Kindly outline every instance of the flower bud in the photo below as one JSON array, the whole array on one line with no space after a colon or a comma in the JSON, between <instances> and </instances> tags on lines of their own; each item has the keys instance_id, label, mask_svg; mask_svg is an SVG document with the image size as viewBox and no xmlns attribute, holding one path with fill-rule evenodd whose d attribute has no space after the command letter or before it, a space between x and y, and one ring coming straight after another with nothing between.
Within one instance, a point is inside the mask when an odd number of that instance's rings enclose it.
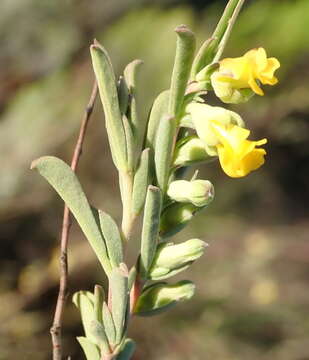
<instances>
[{"instance_id":1,"label":"flower bud","mask_svg":"<svg viewBox=\"0 0 309 360\"><path fill-rule=\"evenodd\" d=\"M195 180L191 181L181 180L176 180L170 184L167 193L170 198L178 202L182 202L191 203L196 206L201 207L208 205L212 201L214 197L214 188L212 184L207 180Z\"/></svg>"},{"instance_id":2,"label":"flower bud","mask_svg":"<svg viewBox=\"0 0 309 360\"><path fill-rule=\"evenodd\" d=\"M186 166L206 161L210 158L206 151L203 141L196 136L189 136L179 141L176 145L174 159L174 166L178 167L181 166Z\"/></svg>"},{"instance_id":3,"label":"flower bud","mask_svg":"<svg viewBox=\"0 0 309 360\"><path fill-rule=\"evenodd\" d=\"M211 83L213 88L216 95L222 102L227 103L238 104L247 102L250 98L254 96L254 92L249 88L239 89L235 88L232 84L228 82L224 82L220 80L221 77L219 72L214 72L211 76Z\"/></svg>"},{"instance_id":4,"label":"flower bud","mask_svg":"<svg viewBox=\"0 0 309 360\"><path fill-rule=\"evenodd\" d=\"M182 203L173 203L166 208L163 212L161 217L160 226L160 237L167 237L171 236L175 234L184 228L192 218L194 215L200 208L193 205L194 204Z\"/></svg>"},{"instance_id":5,"label":"flower bud","mask_svg":"<svg viewBox=\"0 0 309 360\"><path fill-rule=\"evenodd\" d=\"M194 294L195 286L192 282L184 280L177 283L173 285L169 285L165 283L157 283L145 288L138 300L134 309L134 313L138 315L144 316L148 316L158 314L156 313L162 312L174 306L179 302L191 299Z\"/></svg>"},{"instance_id":6,"label":"flower bud","mask_svg":"<svg viewBox=\"0 0 309 360\"><path fill-rule=\"evenodd\" d=\"M201 257L207 245L205 242L199 239L192 239L179 244L167 243L163 243L159 245L153 262L149 274L149 278L152 280L160 280L165 279L172 276L181 271L185 270L192 262Z\"/></svg>"},{"instance_id":7,"label":"flower bud","mask_svg":"<svg viewBox=\"0 0 309 360\"><path fill-rule=\"evenodd\" d=\"M205 148L207 153L211 156L217 156L217 151L215 147L219 142L218 138L212 127L213 122L219 123L221 125L237 125L243 128L244 123L241 117L236 113L232 111L225 109L221 107L216 107L201 103L192 103L187 106L186 111L191 114L192 120L198 136L204 143Z\"/></svg>"}]
</instances>

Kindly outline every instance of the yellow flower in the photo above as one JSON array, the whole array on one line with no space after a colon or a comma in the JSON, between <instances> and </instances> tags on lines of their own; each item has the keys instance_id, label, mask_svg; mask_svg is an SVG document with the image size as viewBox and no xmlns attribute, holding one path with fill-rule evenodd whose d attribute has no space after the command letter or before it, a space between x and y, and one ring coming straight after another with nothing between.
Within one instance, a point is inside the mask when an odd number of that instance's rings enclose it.
<instances>
[{"instance_id":1,"label":"yellow flower","mask_svg":"<svg viewBox=\"0 0 309 360\"><path fill-rule=\"evenodd\" d=\"M279 61L275 58L267 58L266 52L263 48L259 48L248 51L242 57L234 58L227 58L220 61L219 70L214 72L211 77L212 85L217 96L223 101L229 103L237 103L247 101L250 96L254 93L262 96L264 93L259 84L275 85L279 80L274 76L274 72L280 67Z\"/></svg>"},{"instance_id":2,"label":"yellow flower","mask_svg":"<svg viewBox=\"0 0 309 360\"><path fill-rule=\"evenodd\" d=\"M264 157L266 153L264 149L256 147L267 143L266 138L258 141L253 141L247 140L250 133L250 131L235 125L223 125L215 121L212 121L212 127L220 142L216 146L221 166L225 173L231 177L241 177L245 176L252 171L257 169L264 164Z\"/></svg>"}]
</instances>

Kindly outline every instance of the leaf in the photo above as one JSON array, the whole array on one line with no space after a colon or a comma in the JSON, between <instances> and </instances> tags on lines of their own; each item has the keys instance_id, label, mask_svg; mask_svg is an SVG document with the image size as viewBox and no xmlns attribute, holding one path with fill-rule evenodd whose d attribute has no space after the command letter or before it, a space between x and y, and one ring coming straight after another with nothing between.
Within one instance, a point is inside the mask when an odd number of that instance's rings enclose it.
<instances>
[{"instance_id":1,"label":"leaf","mask_svg":"<svg viewBox=\"0 0 309 360\"><path fill-rule=\"evenodd\" d=\"M192 67L191 76L191 80L194 80L196 74L200 72L204 67L211 64L214 60L218 51L218 48L221 42L227 31L231 31L231 26L229 27L230 22L232 17L234 16L233 21L236 18L245 0L229 0L227 5L222 16L219 21L215 30L211 37L205 41L199 50L194 60ZM225 44L221 44L221 54Z\"/></svg>"},{"instance_id":2,"label":"leaf","mask_svg":"<svg viewBox=\"0 0 309 360\"><path fill-rule=\"evenodd\" d=\"M142 233L141 242L140 270L142 278L147 278L147 274L151 266L155 254L158 238L160 222L160 218L161 208L162 202L160 189L151 185L148 188L144 212Z\"/></svg>"},{"instance_id":3,"label":"leaf","mask_svg":"<svg viewBox=\"0 0 309 360\"><path fill-rule=\"evenodd\" d=\"M102 310L103 318L103 323L105 330L107 336L110 343L110 344L115 345L116 333L115 325L111 314L106 302L105 303L104 301Z\"/></svg>"},{"instance_id":4,"label":"leaf","mask_svg":"<svg viewBox=\"0 0 309 360\"><path fill-rule=\"evenodd\" d=\"M96 319L100 322L102 322L102 308L105 296L103 287L99 285L95 285L94 292L94 311Z\"/></svg>"},{"instance_id":5,"label":"leaf","mask_svg":"<svg viewBox=\"0 0 309 360\"><path fill-rule=\"evenodd\" d=\"M177 36L176 53L173 70L170 89L170 94L168 112L170 115L177 118L182 110L182 106L186 88L188 83L189 77L191 70L191 66L193 61L195 48L195 37L192 31L188 29L185 25L181 25L175 29Z\"/></svg>"},{"instance_id":6,"label":"leaf","mask_svg":"<svg viewBox=\"0 0 309 360\"><path fill-rule=\"evenodd\" d=\"M174 118L168 117L166 116L161 119L158 130L156 139L155 154L155 164L157 183L163 193L167 192L166 191L173 154L173 150L174 142L176 127L176 122Z\"/></svg>"},{"instance_id":7,"label":"leaf","mask_svg":"<svg viewBox=\"0 0 309 360\"><path fill-rule=\"evenodd\" d=\"M120 76L117 84L117 88L119 101L119 105L121 114L126 114L128 108L129 102L129 90L123 76Z\"/></svg>"},{"instance_id":8,"label":"leaf","mask_svg":"<svg viewBox=\"0 0 309 360\"><path fill-rule=\"evenodd\" d=\"M128 287L129 291L131 290L133 286L136 279L137 273L136 267L134 265L130 270L128 278Z\"/></svg>"},{"instance_id":9,"label":"leaf","mask_svg":"<svg viewBox=\"0 0 309 360\"><path fill-rule=\"evenodd\" d=\"M96 345L91 342L90 340L85 337L77 337L77 339L83 350L85 354L87 360L100 360L100 353Z\"/></svg>"},{"instance_id":10,"label":"leaf","mask_svg":"<svg viewBox=\"0 0 309 360\"><path fill-rule=\"evenodd\" d=\"M124 76L130 95L129 114L129 118L132 125L133 132L135 139L135 143L137 152L139 152L141 148L143 142L145 130L146 122L144 121L142 122L138 114L137 101L138 103L137 92L137 77L140 67L144 62L141 60L134 60L126 66L124 72Z\"/></svg>"},{"instance_id":11,"label":"leaf","mask_svg":"<svg viewBox=\"0 0 309 360\"><path fill-rule=\"evenodd\" d=\"M108 252L108 256L111 263L112 267L118 267L123 261L123 252L122 241L120 233L118 227L116 223L111 216L103 211L99 210L99 216L101 229L105 240Z\"/></svg>"},{"instance_id":12,"label":"leaf","mask_svg":"<svg viewBox=\"0 0 309 360\"><path fill-rule=\"evenodd\" d=\"M123 334L124 322L125 324L126 311L128 300L128 279L119 268L114 268L111 273L109 279L112 301L112 316L114 321L116 332L116 338L115 343L119 344L122 338Z\"/></svg>"},{"instance_id":13,"label":"leaf","mask_svg":"<svg viewBox=\"0 0 309 360\"><path fill-rule=\"evenodd\" d=\"M151 111L149 117L147 133L146 146L148 147L154 152L155 148L155 144L156 136L160 121L164 115L168 113L169 91L170 90L166 90L162 92L161 92L155 100L151 109Z\"/></svg>"},{"instance_id":14,"label":"leaf","mask_svg":"<svg viewBox=\"0 0 309 360\"><path fill-rule=\"evenodd\" d=\"M42 157L32 162L31 167L37 169L40 174L44 177L57 192L67 205L79 224L105 271L108 275L111 269L111 266L107 256L107 250L100 230L98 227L90 206L79 181L76 175L66 163L56 157L46 156L47 157Z\"/></svg>"},{"instance_id":15,"label":"leaf","mask_svg":"<svg viewBox=\"0 0 309 360\"><path fill-rule=\"evenodd\" d=\"M191 299L194 294L195 290L195 285L191 282L186 280L182 280L175 284L167 284L163 282L153 284L145 288L140 296L134 309L134 313L141 316L150 316L155 315L174 307L177 303Z\"/></svg>"},{"instance_id":16,"label":"leaf","mask_svg":"<svg viewBox=\"0 0 309 360\"><path fill-rule=\"evenodd\" d=\"M126 141L127 157L128 170L131 171L133 170L135 162L135 144L133 131L130 123L126 115L123 115L122 118L124 128L125 132Z\"/></svg>"},{"instance_id":17,"label":"leaf","mask_svg":"<svg viewBox=\"0 0 309 360\"><path fill-rule=\"evenodd\" d=\"M94 311L94 305L92 301L90 299L88 295L92 294L86 291L79 291L74 294L72 300L75 305L76 305L80 312L85 334L88 339L95 344L98 345L96 338L92 335L91 326L91 322L96 319L96 317Z\"/></svg>"},{"instance_id":18,"label":"leaf","mask_svg":"<svg viewBox=\"0 0 309 360\"><path fill-rule=\"evenodd\" d=\"M104 109L106 126L109 142L114 163L118 170L126 170L127 166L126 140L125 135L125 131L122 122L115 77L111 62L105 49L96 41L90 48L93 66L97 81L102 104Z\"/></svg>"},{"instance_id":19,"label":"leaf","mask_svg":"<svg viewBox=\"0 0 309 360\"><path fill-rule=\"evenodd\" d=\"M135 342L131 339L129 339L129 338L125 340L123 349L122 350L118 355L116 359L117 360L130 360L135 350L136 346Z\"/></svg>"},{"instance_id":20,"label":"leaf","mask_svg":"<svg viewBox=\"0 0 309 360\"><path fill-rule=\"evenodd\" d=\"M144 205L147 189L149 182L149 148L144 149L141 155L140 162L134 177L133 187L132 200L132 210L135 216L139 215Z\"/></svg>"},{"instance_id":21,"label":"leaf","mask_svg":"<svg viewBox=\"0 0 309 360\"><path fill-rule=\"evenodd\" d=\"M95 338L97 344L103 353L104 354L108 354L110 353L110 349L108 341L103 325L96 320L92 320L90 323L90 331L93 338Z\"/></svg>"}]
</instances>

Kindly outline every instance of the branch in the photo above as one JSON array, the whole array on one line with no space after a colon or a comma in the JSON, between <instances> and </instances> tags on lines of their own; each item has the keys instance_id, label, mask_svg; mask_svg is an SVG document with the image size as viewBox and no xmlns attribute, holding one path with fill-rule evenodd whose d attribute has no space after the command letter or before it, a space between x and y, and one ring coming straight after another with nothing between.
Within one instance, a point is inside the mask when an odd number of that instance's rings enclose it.
<instances>
[{"instance_id":1,"label":"branch","mask_svg":"<svg viewBox=\"0 0 309 360\"><path fill-rule=\"evenodd\" d=\"M66 300L68 292L68 266L67 255L68 241L71 224L70 216L70 212L66 204L64 208L62 227L60 245L60 276L59 289L55 312L52 326L50 330L52 341L53 360L62 360L62 340L61 336L62 324L62 319ZM83 116L79 133L78 139L76 143L71 163L71 168L75 173L82 152L82 148L87 128L94 106L98 91L96 80L93 86L91 95Z\"/></svg>"}]
</instances>

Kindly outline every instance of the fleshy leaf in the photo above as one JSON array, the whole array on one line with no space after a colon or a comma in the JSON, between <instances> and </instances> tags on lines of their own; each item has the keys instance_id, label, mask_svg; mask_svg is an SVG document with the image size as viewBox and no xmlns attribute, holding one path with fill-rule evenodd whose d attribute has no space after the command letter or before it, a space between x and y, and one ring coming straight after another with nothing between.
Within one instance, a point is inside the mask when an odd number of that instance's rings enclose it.
<instances>
[{"instance_id":1,"label":"fleshy leaf","mask_svg":"<svg viewBox=\"0 0 309 360\"><path fill-rule=\"evenodd\" d=\"M32 162L31 167L37 169L40 174L44 177L57 192L67 205L75 217L80 226L93 249L107 274L111 271L111 266L107 256L107 252L103 237L94 217L90 206L79 181L76 175L68 165L58 158L50 156L42 157Z\"/></svg>"},{"instance_id":2,"label":"fleshy leaf","mask_svg":"<svg viewBox=\"0 0 309 360\"><path fill-rule=\"evenodd\" d=\"M149 182L149 148L144 149L141 155L140 162L134 177L133 189L132 202L132 210L135 216L139 215L144 205L147 189Z\"/></svg>"},{"instance_id":3,"label":"fleshy leaf","mask_svg":"<svg viewBox=\"0 0 309 360\"><path fill-rule=\"evenodd\" d=\"M156 139L155 154L155 164L157 183L163 193L165 193L169 176L170 168L172 161L174 140L176 128L176 123L175 118L164 116L161 120L159 126Z\"/></svg>"},{"instance_id":4,"label":"fleshy leaf","mask_svg":"<svg viewBox=\"0 0 309 360\"><path fill-rule=\"evenodd\" d=\"M175 29L177 36L176 54L175 59L171 82L169 104L168 113L172 116L177 118L181 111L186 88L188 83L190 73L194 55L195 47L195 37L192 31L188 29L185 25L181 25Z\"/></svg>"},{"instance_id":5,"label":"fleshy leaf","mask_svg":"<svg viewBox=\"0 0 309 360\"><path fill-rule=\"evenodd\" d=\"M128 279L127 277L120 268L114 268L111 273L109 279L111 292L112 302L112 316L114 321L116 332L116 344L119 344L122 338L125 321L127 305L128 301Z\"/></svg>"},{"instance_id":6,"label":"fleshy leaf","mask_svg":"<svg viewBox=\"0 0 309 360\"><path fill-rule=\"evenodd\" d=\"M169 91L170 90L166 90L162 92L161 92L155 100L151 109L151 111L149 117L148 125L147 134L146 146L150 148L153 152L155 148L155 146L156 136L160 121L161 121L162 117L168 113Z\"/></svg>"},{"instance_id":7,"label":"fleshy leaf","mask_svg":"<svg viewBox=\"0 0 309 360\"><path fill-rule=\"evenodd\" d=\"M117 360L130 360L135 350L136 346L135 342L131 339L129 339L129 338L125 340L124 345L122 350L118 355L116 359Z\"/></svg>"},{"instance_id":8,"label":"fleshy leaf","mask_svg":"<svg viewBox=\"0 0 309 360\"><path fill-rule=\"evenodd\" d=\"M105 49L96 41L90 48L94 71L96 76L97 81L102 104L104 109L106 127L113 160L117 169L126 170L127 166L126 141L124 128L122 122L115 77L111 62Z\"/></svg>"},{"instance_id":9,"label":"fleshy leaf","mask_svg":"<svg viewBox=\"0 0 309 360\"><path fill-rule=\"evenodd\" d=\"M143 222L142 234L141 245L140 268L141 273L142 277L146 278L154 257L158 240L159 228L160 224L161 202L162 202L160 189L151 185L148 188L145 206Z\"/></svg>"},{"instance_id":10,"label":"fleshy leaf","mask_svg":"<svg viewBox=\"0 0 309 360\"><path fill-rule=\"evenodd\" d=\"M102 313L103 319L103 323L107 337L108 337L110 344L115 345L116 334L115 325L110 311L105 301L103 304Z\"/></svg>"},{"instance_id":11,"label":"fleshy leaf","mask_svg":"<svg viewBox=\"0 0 309 360\"><path fill-rule=\"evenodd\" d=\"M100 360L100 353L98 347L85 337L77 337L77 339L83 350L87 360Z\"/></svg>"},{"instance_id":12,"label":"fleshy leaf","mask_svg":"<svg viewBox=\"0 0 309 360\"><path fill-rule=\"evenodd\" d=\"M103 211L99 210L99 216L101 229L105 240L108 252L109 259L113 267L118 267L123 261L123 254L122 241L120 233L118 227L116 223L111 216Z\"/></svg>"}]
</instances>

